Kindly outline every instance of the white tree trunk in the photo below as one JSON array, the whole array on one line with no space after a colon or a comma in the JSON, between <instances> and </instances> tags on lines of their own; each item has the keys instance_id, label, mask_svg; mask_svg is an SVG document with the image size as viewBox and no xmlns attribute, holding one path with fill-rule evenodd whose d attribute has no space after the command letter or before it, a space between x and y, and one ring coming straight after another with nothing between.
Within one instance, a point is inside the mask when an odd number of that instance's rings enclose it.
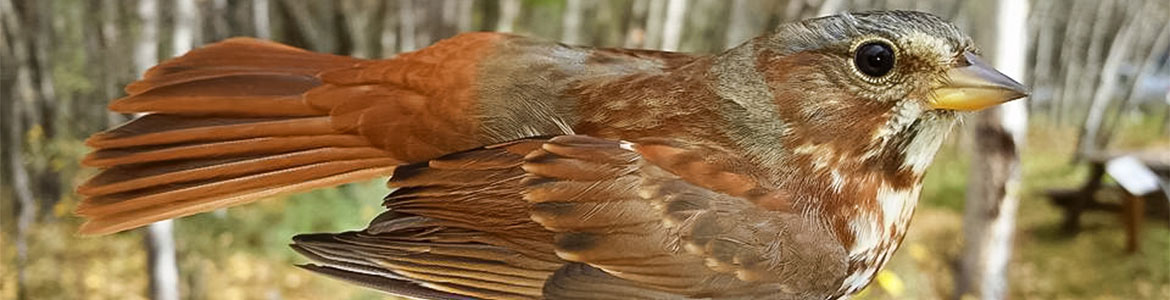
<instances>
[{"instance_id":1,"label":"white tree trunk","mask_svg":"<svg viewBox=\"0 0 1170 300\"><path fill-rule=\"evenodd\" d=\"M415 18L415 13L413 0L398 1L399 34L399 52L406 52L416 50L415 37L415 27L416 23Z\"/></svg>"},{"instance_id":2,"label":"white tree trunk","mask_svg":"<svg viewBox=\"0 0 1170 300\"><path fill-rule=\"evenodd\" d=\"M758 32L754 27L759 25L753 19L753 16L762 16L759 12L754 10L755 6L752 5L756 3L748 0L733 0L731 4L730 18L724 43L724 48L729 48L737 46L754 37Z\"/></svg>"},{"instance_id":3,"label":"white tree trunk","mask_svg":"<svg viewBox=\"0 0 1170 300\"><path fill-rule=\"evenodd\" d=\"M1118 87L1119 73L1120 69L1126 62L1126 56L1131 52L1131 48L1135 40L1135 33L1143 26L1139 23L1146 21L1147 18L1135 17L1126 21L1117 31L1104 60L1103 64L1091 70L1100 70L1093 73L1099 73L1098 82L1090 100L1080 134L1077 153L1079 157L1090 156L1102 150L1101 131L1107 109L1114 98ZM1152 1L1145 4L1143 11L1157 11ZM1146 35L1139 38L1151 38Z\"/></svg>"},{"instance_id":4,"label":"white tree trunk","mask_svg":"<svg viewBox=\"0 0 1170 300\"><path fill-rule=\"evenodd\" d=\"M568 44L581 44L581 26L584 0L567 0L562 22L562 30L561 41Z\"/></svg>"},{"instance_id":5,"label":"white tree trunk","mask_svg":"<svg viewBox=\"0 0 1170 300\"><path fill-rule=\"evenodd\" d=\"M496 26L496 31L503 32L510 32L514 31L514 24L519 15L521 7L520 0L502 0L500 3L500 14Z\"/></svg>"},{"instance_id":6,"label":"white tree trunk","mask_svg":"<svg viewBox=\"0 0 1170 300\"><path fill-rule=\"evenodd\" d=\"M36 218L38 204L32 190L30 176L25 164L23 155L25 127L22 122L23 106L34 102L36 97L32 81L31 59L28 50L28 38L24 36L13 36L11 40L0 42L4 47L0 51L6 60L6 67L15 64L16 70L6 69L16 77L9 90L0 89L0 111L0 130L4 130L0 144L4 149L8 165L6 169L0 171L5 176L10 176L14 196L19 206L17 216L15 238L13 242L16 252L15 263L16 273L16 298L27 298L26 268L28 263L28 254L29 230ZM13 32L27 34L22 26L22 20L11 0L0 0L0 25Z\"/></svg>"},{"instance_id":7,"label":"white tree trunk","mask_svg":"<svg viewBox=\"0 0 1170 300\"><path fill-rule=\"evenodd\" d=\"M472 29L472 22L474 18L474 1L456 1L456 30L461 33L471 31Z\"/></svg>"},{"instance_id":8,"label":"white tree trunk","mask_svg":"<svg viewBox=\"0 0 1170 300\"><path fill-rule=\"evenodd\" d=\"M645 25L645 34L643 47L650 49L661 49L661 43L663 28L663 21L665 13L666 0L649 0Z\"/></svg>"},{"instance_id":9,"label":"white tree trunk","mask_svg":"<svg viewBox=\"0 0 1170 300\"><path fill-rule=\"evenodd\" d=\"M1139 88L1142 82L1146 82L1151 76L1154 76L1158 69L1158 59L1166 56L1170 50L1170 22L1164 22L1155 39L1151 44L1149 51L1140 65L1142 65L1136 77L1126 100L1130 105L1136 104L1139 93ZM1170 98L1170 92L1166 95ZM1169 100L1166 104L1170 104Z\"/></svg>"},{"instance_id":10,"label":"white tree trunk","mask_svg":"<svg viewBox=\"0 0 1170 300\"><path fill-rule=\"evenodd\" d=\"M1090 39L1089 34L1095 15L1099 13L1096 2L1089 0L1079 0L1074 2L1069 15L1069 23L1065 28L1065 36L1061 45L1059 59L1062 66L1059 87L1055 89L1056 118L1059 123L1066 123L1070 111L1077 107L1076 82L1084 71L1086 49Z\"/></svg>"},{"instance_id":11,"label":"white tree trunk","mask_svg":"<svg viewBox=\"0 0 1170 300\"><path fill-rule=\"evenodd\" d=\"M448 27L448 23L444 23L442 19L443 1L430 0L432 1L419 1L414 4L415 31L413 35L414 39L415 49L419 49L424 48L432 44L437 36L441 36L444 29Z\"/></svg>"},{"instance_id":12,"label":"white tree trunk","mask_svg":"<svg viewBox=\"0 0 1170 300\"><path fill-rule=\"evenodd\" d=\"M144 239L148 254L148 266L150 274L150 288L151 298L157 300L179 300L178 277L175 245L172 228L172 221L167 220L155 223L148 226ZM158 62L158 47L159 9L157 0L140 0L137 9L137 13L142 23L141 30L135 47L134 60L137 74L141 75ZM194 2L179 1L176 6L175 43L175 53L179 54L184 53L191 47L192 40L192 28L184 28L195 20L194 16L185 14L194 14ZM185 45L187 49L177 48Z\"/></svg>"},{"instance_id":13,"label":"white tree trunk","mask_svg":"<svg viewBox=\"0 0 1170 300\"><path fill-rule=\"evenodd\" d=\"M172 51L174 56L179 56L190 50L193 46L196 40L195 29L200 28L199 19L195 16L197 11L195 0L175 0L174 13L174 30L172 38ZM143 66L150 67L152 63L144 65L142 64L138 65L140 74Z\"/></svg>"},{"instance_id":14,"label":"white tree trunk","mask_svg":"<svg viewBox=\"0 0 1170 300\"><path fill-rule=\"evenodd\" d=\"M831 15L836 13L842 9L844 4L842 0L823 0L818 8L816 15L819 16L826 16Z\"/></svg>"},{"instance_id":15,"label":"white tree trunk","mask_svg":"<svg viewBox=\"0 0 1170 300\"><path fill-rule=\"evenodd\" d=\"M667 51L677 51L681 41L682 32L685 22L684 18L686 13L687 0L668 0L666 11L665 20L663 21L661 49Z\"/></svg>"},{"instance_id":16,"label":"white tree trunk","mask_svg":"<svg viewBox=\"0 0 1170 300\"><path fill-rule=\"evenodd\" d=\"M145 239L148 246L149 265L151 276L151 295L154 300L179 300L178 274L175 243L173 233L173 220L164 220L149 225Z\"/></svg>"},{"instance_id":17,"label":"white tree trunk","mask_svg":"<svg viewBox=\"0 0 1170 300\"><path fill-rule=\"evenodd\" d=\"M137 8L137 16L141 22L140 28L141 30L134 48L134 64L138 75L142 75L152 66L158 62L158 42L159 9L157 0L139 0Z\"/></svg>"},{"instance_id":18,"label":"white tree trunk","mask_svg":"<svg viewBox=\"0 0 1170 300\"><path fill-rule=\"evenodd\" d=\"M958 277L958 295L976 295L982 299L1004 299L1007 293L1007 266L1011 257L1012 243L1015 227L1015 217L1018 206L1020 185L1019 149L1024 145L1027 122L1026 104L1020 99L980 113L976 122L976 152L974 156L965 207L963 227L964 237L961 272ZM988 10L988 19L995 19L994 49L991 59L993 65L1003 73L1018 80L1024 80L1027 58L1027 27L1028 1L998 0L994 10Z\"/></svg>"},{"instance_id":19,"label":"white tree trunk","mask_svg":"<svg viewBox=\"0 0 1170 300\"><path fill-rule=\"evenodd\" d=\"M253 0L253 5L252 10L254 23L256 30L256 37L263 39L271 39L271 27L269 19L269 0Z\"/></svg>"}]
</instances>

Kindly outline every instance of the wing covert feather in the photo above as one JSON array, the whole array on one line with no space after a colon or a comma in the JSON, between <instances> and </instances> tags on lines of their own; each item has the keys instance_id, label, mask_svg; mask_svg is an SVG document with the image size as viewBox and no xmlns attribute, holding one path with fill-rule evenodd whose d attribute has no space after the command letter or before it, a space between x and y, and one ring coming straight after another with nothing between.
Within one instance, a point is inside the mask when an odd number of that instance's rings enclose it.
<instances>
[{"instance_id":1,"label":"wing covert feather","mask_svg":"<svg viewBox=\"0 0 1170 300\"><path fill-rule=\"evenodd\" d=\"M819 221L781 210L767 210L749 200L776 194L763 188L751 178L726 167L734 165L720 158L719 150L661 140L638 143L619 142L582 136L561 136L552 139L527 156L523 167L530 175L525 181L526 200L533 203L533 220L556 233L557 255L567 260L586 264L635 285L692 297L715 294L728 297L769 295L773 297L813 297L835 290L844 274L844 250ZM806 273L826 274L822 276L797 275Z\"/></svg>"}]
</instances>

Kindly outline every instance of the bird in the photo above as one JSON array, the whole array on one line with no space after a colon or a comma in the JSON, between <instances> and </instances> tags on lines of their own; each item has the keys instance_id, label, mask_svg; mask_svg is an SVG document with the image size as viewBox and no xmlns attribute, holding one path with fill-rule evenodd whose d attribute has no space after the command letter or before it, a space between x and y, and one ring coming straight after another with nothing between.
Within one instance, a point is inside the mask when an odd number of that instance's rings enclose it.
<instances>
[{"instance_id":1,"label":"bird","mask_svg":"<svg viewBox=\"0 0 1170 300\"><path fill-rule=\"evenodd\" d=\"M153 67L108 106L113 112L143 114L136 119L90 137L85 143L94 149L82 162L100 171L76 190L84 198L75 212L86 219L79 232L100 235L276 196L388 176L392 191L382 200L385 210L360 231L297 235L290 247L310 260L303 269L392 294L421 299L844 299L866 287L901 244L919 198L924 175L946 135L964 114L1027 96L1027 88L982 61L973 40L941 17L914 11L843 12L781 25L774 30L716 55L577 46L504 33L480 32L459 34L422 49L384 59L363 59L312 52L264 40L237 37L202 47Z\"/></svg>"}]
</instances>

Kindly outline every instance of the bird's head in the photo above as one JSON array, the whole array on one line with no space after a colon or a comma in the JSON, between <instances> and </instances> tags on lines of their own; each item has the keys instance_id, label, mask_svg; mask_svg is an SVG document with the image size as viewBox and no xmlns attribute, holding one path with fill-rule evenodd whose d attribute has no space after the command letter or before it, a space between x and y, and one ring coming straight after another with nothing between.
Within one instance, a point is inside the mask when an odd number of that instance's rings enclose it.
<instances>
[{"instance_id":1,"label":"bird's head","mask_svg":"<svg viewBox=\"0 0 1170 300\"><path fill-rule=\"evenodd\" d=\"M952 24L930 14L910 11L883 11L864 13L849 13L813 19L784 26L774 34L766 36L765 47L785 63L805 62L827 76L808 82L802 86L819 93L832 94L850 93L858 100L886 103L915 102L928 111L968 111L977 110L1027 95L1025 87L982 62L972 41Z\"/></svg>"},{"instance_id":2,"label":"bird's head","mask_svg":"<svg viewBox=\"0 0 1170 300\"><path fill-rule=\"evenodd\" d=\"M730 135L747 144L757 144L752 153L761 158L791 157L793 152L811 154L830 160L851 160L922 173L929 164L937 147L959 112L974 111L1025 96L1025 87L981 61L971 39L949 22L928 13L905 11L882 11L861 13L845 13L783 25L772 34L762 36L721 55L714 69L717 85L714 89L725 99L731 99L736 105L723 109L742 125ZM781 148L753 141L770 141L783 140Z\"/></svg>"},{"instance_id":3,"label":"bird's head","mask_svg":"<svg viewBox=\"0 0 1170 300\"><path fill-rule=\"evenodd\" d=\"M846 13L782 25L776 32L754 39L719 56L709 76L715 79L712 89L725 101L721 108L730 125L726 134L759 165L767 166L777 189L790 192L792 209L822 216L849 252L851 275L845 280L843 290L853 291L865 285L898 245L917 200L923 175L960 112L977 110L1027 95L1025 87L979 60L971 39L940 17L918 12L887 11L863 13Z\"/></svg>"}]
</instances>

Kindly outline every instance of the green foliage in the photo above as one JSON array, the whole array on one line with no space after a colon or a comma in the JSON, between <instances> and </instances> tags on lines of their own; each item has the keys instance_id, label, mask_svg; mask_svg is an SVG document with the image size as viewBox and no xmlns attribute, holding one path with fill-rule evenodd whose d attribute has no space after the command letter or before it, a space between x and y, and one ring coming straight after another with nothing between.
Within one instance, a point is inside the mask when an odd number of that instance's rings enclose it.
<instances>
[{"instance_id":1,"label":"green foliage","mask_svg":"<svg viewBox=\"0 0 1170 300\"><path fill-rule=\"evenodd\" d=\"M936 156L934 164L928 170L924 179L924 185L920 202L924 206L941 208L961 213L965 197L968 171L970 160L970 153L958 146L958 136L956 135L950 144L944 146Z\"/></svg>"},{"instance_id":2,"label":"green foliage","mask_svg":"<svg viewBox=\"0 0 1170 300\"><path fill-rule=\"evenodd\" d=\"M348 185L333 189L319 190L282 199L263 200L256 204L256 209L231 209L193 216L179 220L177 235L185 237L186 242L195 247L193 252L208 251L204 254L212 257L242 250L271 259L291 263L298 261L300 257L286 246L294 235L317 232L336 232L348 230L359 230L380 211L380 200L388 191L382 179L368 182ZM202 244L213 244L220 239L229 239L231 243L212 248L197 247Z\"/></svg>"}]
</instances>

